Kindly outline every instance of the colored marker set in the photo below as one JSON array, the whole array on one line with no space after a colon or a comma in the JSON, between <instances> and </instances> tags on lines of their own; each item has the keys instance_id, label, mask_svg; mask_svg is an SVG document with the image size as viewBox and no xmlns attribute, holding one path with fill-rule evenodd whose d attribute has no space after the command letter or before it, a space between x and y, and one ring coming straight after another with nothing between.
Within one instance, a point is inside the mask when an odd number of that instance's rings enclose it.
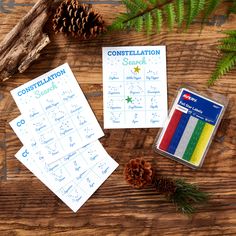
<instances>
[{"instance_id":1,"label":"colored marker set","mask_svg":"<svg viewBox=\"0 0 236 236\"><path fill-rule=\"evenodd\" d=\"M210 144L212 140L213 136L216 131L224 111L227 104L227 99L220 97L220 103L210 99L197 93L185 88L181 88L170 112L169 118L157 138L154 144L154 150L164 155L195 169L201 167Z\"/></svg>"}]
</instances>

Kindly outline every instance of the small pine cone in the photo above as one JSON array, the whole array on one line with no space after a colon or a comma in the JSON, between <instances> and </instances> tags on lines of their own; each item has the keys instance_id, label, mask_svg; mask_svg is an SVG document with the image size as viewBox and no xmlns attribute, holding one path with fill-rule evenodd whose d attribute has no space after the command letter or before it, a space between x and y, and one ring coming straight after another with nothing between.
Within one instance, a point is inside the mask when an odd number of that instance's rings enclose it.
<instances>
[{"instance_id":1,"label":"small pine cone","mask_svg":"<svg viewBox=\"0 0 236 236\"><path fill-rule=\"evenodd\" d=\"M166 178L162 177L161 178L155 177L153 181L154 184L157 191L166 195L166 196L170 196L174 194L177 188L176 184L174 180L170 178Z\"/></svg>"},{"instance_id":2,"label":"small pine cone","mask_svg":"<svg viewBox=\"0 0 236 236\"><path fill-rule=\"evenodd\" d=\"M89 39L94 38L105 31L104 22L101 16L92 9L91 5L80 4L77 0L64 0L60 5L57 10L54 16L53 21L53 28L56 33L61 32L68 35L71 35L80 39Z\"/></svg>"},{"instance_id":3,"label":"small pine cone","mask_svg":"<svg viewBox=\"0 0 236 236\"><path fill-rule=\"evenodd\" d=\"M124 170L125 180L134 188L141 188L147 185L152 183L152 179L153 173L152 167L150 163L140 158L135 158L137 159L132 159L127 163L125 168Z\"/></svg>"}]
</instances>

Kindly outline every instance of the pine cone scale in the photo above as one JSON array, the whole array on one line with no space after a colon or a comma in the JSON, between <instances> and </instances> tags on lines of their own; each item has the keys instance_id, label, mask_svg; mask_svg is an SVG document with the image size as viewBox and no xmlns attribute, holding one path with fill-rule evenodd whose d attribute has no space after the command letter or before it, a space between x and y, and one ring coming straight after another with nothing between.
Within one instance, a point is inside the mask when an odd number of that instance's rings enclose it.
<instances>
[{"instance_id":1,"label":"pine cone scale","mask_svg":"<svg viewBox=\"0 0 236 236\"><path fill-rule=\"evenodd\" d=\"M136 159L131 159L129 163L128 162L124 171L125 178L126 180L132 187L137 188L142 188L149 184L151 184L152 180L153 171L151 165L145 161L138 158Z\"/></svg>"}]
</instances>

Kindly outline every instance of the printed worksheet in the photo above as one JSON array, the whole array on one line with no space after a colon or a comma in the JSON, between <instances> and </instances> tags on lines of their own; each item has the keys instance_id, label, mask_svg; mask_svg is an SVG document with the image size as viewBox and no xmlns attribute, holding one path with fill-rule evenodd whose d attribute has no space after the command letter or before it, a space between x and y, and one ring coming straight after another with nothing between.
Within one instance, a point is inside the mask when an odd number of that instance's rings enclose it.
<instances>
[{"instance_id":1,"label":"printed worksheet","mask_svg":"<svg viewBox=\"0 0 236 236\"><path fill-rule=\"evenodd\" d=\"M167 89L166 66L166 50L165 46L142 46L138 47L103 47L103 93L104 115L104 128L137 128L162 127L163 123L167 116Z\"/></svg>"},{"instance_id":2,"label":"printed worksheet","mask_svg":"<svg viewBox=\"0 0 236 236\"><path fill-rule=\"evenodd\" d=\"M34 139L38 147L45 157L46 162L51 163L76 150L96 140L104 135L104 134L85 97L70 68L68 64L66 63L27 83L11 91L11 93L19 109L23 115L29 127L27 131L31 133L31 139ZM27 142L26 145L30 145L31 141L30 138Z\"/></svg>"},{"instance_id":3,"label":"printed worksheet","mask_svg":"<svg viewBox=\"0 0 236 236\"><path fill-rule=\"evenodd\" d=\"M44 157L38 148L33 139L30 146L24 146L19 150L15 156L21 162L42 182L50 189L66 204L75 212L82 206L85 202L97 189L111 174L116 169L118 165L107 153L99 141L96 141L68 154L62 158L54 162L49 164L46 162ZM23 144L25 144L30 137L30 132L27 132L28 128L27 122L22 115L10 122L11 126Z\"/></svg>"}]
</instances>

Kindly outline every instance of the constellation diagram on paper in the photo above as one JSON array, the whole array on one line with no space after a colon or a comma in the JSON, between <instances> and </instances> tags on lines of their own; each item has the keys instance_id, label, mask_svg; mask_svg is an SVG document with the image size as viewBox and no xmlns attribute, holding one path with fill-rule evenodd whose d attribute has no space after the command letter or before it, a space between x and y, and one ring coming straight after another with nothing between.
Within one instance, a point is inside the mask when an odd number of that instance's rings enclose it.
<instances>
[{"instance_id":1,"label":"constellation diagram on paper","mask_svg":"<svg viewBox=\"0 0 236 236\"><path fill-rule=\"evenodd\" d=\"M41 145L41 148L46 155L48 163L53 162L61 158L62 156L98 139L103 136L103 132L90 107L72 72L67 64L63 64L55 69L11 91L12 94L21 112L24 113L29 125L34 132L32 134L37 142ZM18 94L20 94L20 100Z\"/></svg>"},{"instance_id":2,"label":"constellation diagram on paper","mask_svg":"<svg viewBox=\"0 0 236 236\"><path fill-rule=\"evenodd\" d=\"M160 127L167 116L167 98L166 75L166 63L165 46L143 46L139 47L107 47L103 48L103 84L104 106L104 128L130 128L153 127ZM157 114L158 118L157 120L153 114Z\"/></svg>"}]
</instances>

